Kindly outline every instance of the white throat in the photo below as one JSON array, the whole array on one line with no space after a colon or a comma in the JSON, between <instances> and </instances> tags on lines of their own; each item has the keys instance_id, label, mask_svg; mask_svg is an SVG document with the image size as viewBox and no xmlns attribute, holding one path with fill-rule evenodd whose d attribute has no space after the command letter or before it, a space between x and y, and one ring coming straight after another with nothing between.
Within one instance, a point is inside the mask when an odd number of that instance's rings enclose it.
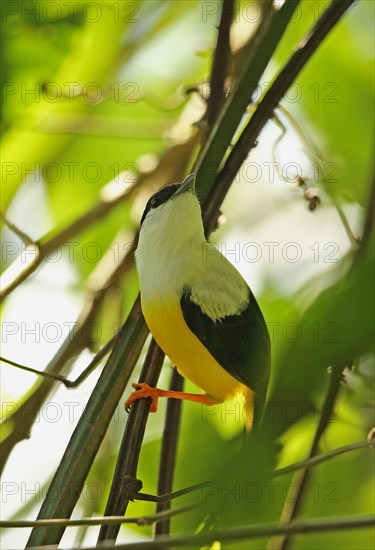
<instances>
[{"instance_id":1,"label":"white throat","mask_svg":"<svg viewBox=\"0 0 375 550\"><path fill-rule=\"evenodd\" d=\"M198 201L193 193L186 192L171 199L157 208L149 211L142 225L136 255L137 266L142 296L146 298L151 298L157 294L180 294L181 288L188 283L190 278L194 277L196 268L202 264L202 247L206 241L203 226L200 207Z\"/></svg>"}]
</instances>

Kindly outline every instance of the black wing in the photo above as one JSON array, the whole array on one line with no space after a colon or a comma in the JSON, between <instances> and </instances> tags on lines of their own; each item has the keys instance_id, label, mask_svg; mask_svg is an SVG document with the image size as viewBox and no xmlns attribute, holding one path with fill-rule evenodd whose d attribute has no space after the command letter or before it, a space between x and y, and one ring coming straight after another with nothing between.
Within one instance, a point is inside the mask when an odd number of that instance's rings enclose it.
<instances>
[{"instance_id":1,"label":"black wing","mask_svg":"<svg viewBox=\"0 0 375 550\"><path fill-rule=\"evenodd\" d=\"M270 341L268 331L263 316L254 296L249 289L249 302L247 307L241 314L227 316L218 321L213 320L201 310L199 306L191 300L191 288L185 288L180 301L185 321L190 329L204 345L220 365L235 378L255 392L260 402L264 401L268 385L270 366Z\"/></svg>"}]
</instances>

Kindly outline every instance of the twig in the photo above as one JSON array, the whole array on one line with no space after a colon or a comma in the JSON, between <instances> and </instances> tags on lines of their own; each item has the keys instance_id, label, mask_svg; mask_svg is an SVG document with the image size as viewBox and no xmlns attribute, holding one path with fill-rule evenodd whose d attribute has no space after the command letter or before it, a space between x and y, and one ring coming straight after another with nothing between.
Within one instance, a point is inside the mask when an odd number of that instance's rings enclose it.
<instances>
[{"instance_id":1,"label":"twig","mask_svg":"<svg viewBox=\"0 0 375 550\"><path fill-rule=\"evenodd\" d=\"M162 445L159 466L159 471L157 493L160 495L171 493L173 485L173 481L177 454L178 438L182 404L181 400L168 399L165 423L162 440ZM176 391L183 391L184 381L183 377L178 373L177 369L173 369L170 386L170 389ZM169 534L170 524L169 518L164 521L157 524L155 530L156 536ZM169 509L171 499L159 501L157 507L157 512L161 512Z\"/></svg>"},{"instance_id":2,"label":"twig","mask_svg":"<svg viewBox=\"0 0 375 550\"><path fill-rule=\"evenodd\" d=\"M226 542L243 541L284 534L303 534L327 532L342 531L354 529L362 529L375 526L375 520L373 515L358 515L354 516L322 518L317 518L301 521L295 521L288 524L281 525L277 523L261 524L224 529L198 533L194 533L194 547L199 547L212 544L216 541ZM192 535L179 535L181 536L163 537L155 541L143 541L139 542L107 546L105 548L116 550L161 550L172 547L180 547L191 548L192 540ZM45 550L45 547L35 547L31 550ZM97 547L89 547L85 550L97 550ZM70 550L79 550L77 547Z\"/></svg>"},{"instance_id":3,"label":"twig","mask_svg":"<svg viewBox=\"0 0 375 550\"><path fill-rule=\"evenodd\" d=\"M83 215L78 218L62 230L56 233L47 235L42 239L33 244L37 247L39 253L35 255L34 260L21 271L17 275L7 286L4 286L0 292L0 298L3 299L6 297L16 288L29 277L48 256L48 252L53 248L59 247L65 242L78 233L85 229L91 224L101 219L116 206L129 197L135 187L134 183L122 193L109 201L103 201L99 203Z\"/></svg>"},{"instance_id":4,"label":"twig","mask_svg":"<svg viewBox=\"0 0 375 550\"><path fill-rule=\"evenodd\" d=\"M362 258L364 253L368 250L371 239L374 238L375 206L375 177L373 176L372 184L369 195L368 206L366 216L363 227L361 239L361 243L360 247L356 256L357 261Z\"/></svg>"},{"instance_id":5,"label":"twig","mask_svg":"<svg viewBox=\"0 0 375 550\"><path fill-rule=\"evenodd\" d=\"M67 388L75 388L79 386L110 351L114 345L117 335L116 335L108 341L93 358L89 364L79 376L75 380L71 380L61 375L52 373L47 371L41 371L21 364L0 356L0 360L15 367L34 374L62 382Z\"/></svg>"},{"instance_id":6,"label":"twig","mask_svg":"<svg viewBox=\"0 0 375 550\"><path fill-rule=\"evenodd\" d=\"M138 493L136 496L136 500L140 500L152 502L164 502L172 500L179 497L201 489L205 486L205 482L196 484L177 491L170 493L157 495L153 495L145 493Z\"/></svg>"},{"instance_id":7,"label":"twig","mask_svg":"<svg viewBox=\"0 0 375 550\"><path fill-rule=\"evenodd\" d=\"M151 403L151 398L137 400L132 406L129 415L117 460L116 467L104 515L106 516L123 515L126 511L129 501L135 499L143 484L136 477L138 461ZM147 383L152 386L156 386L164 359L164 355L153 339L145 359L139 381ZM101 528L99 535L98 542L116 539L120 525L106 525Z\"/></svg>"},{"instance_id":8,"label":"twig","mask_svg":"<svg viewBox=\"0 0 375 550\"><path fill-rule=\"evenodd\" d=\"M306 132L294 117L281 105L277 107L289 121L294 128L305 147L306 153L310 158L311 162L316 163L318 170L318 175L322 174L323 178L322 182L324 183L324 169L322 165L321 157L315 146L312 143ZM348 220L338 198L333 193L329 193L330 197L333 204L336 209L347 235L351 245L354 249L358 247L359 240L354 234L351 228ZM276 141L275 146L283 137L283 133ZM281 125L281 121L278 121L277 117L274 115L276 121Z\"/></svg>"},{"instance_id":9,"label":"twig","mask_svg":"<svg viewBox=\"0 0 375 550\"><path fill-rule=\"evenodd\" d=\"M211 71L208 103L205 118L208 130L210 131L220 111L225 100L225 81L227 76L230 57L231 53L230 42L230 30L235 11L235 0L223 0L216 47Z\"/></svg>"},{"instance_id":10,"label":"twig","mask_svg":"<svg viewBox=\"0 0 375 550\"><path fill-rule=\"evenodd\" d=\"M307 36L301 42L298 48L278 75L260 103L232 150L223 168L217 176L207 199L205 211L205 217L213 219L211 211L217 212L224 199L235 176L251 150L254 146L263 128L272 117L274 111L290 86L315 52L325 38L355 0L333 0L331 4L327 9Z\"/></svg>"},{"instance_id":11,"label":"twig","mask_svg":"<svg viewBox=\"0 0 375 550\"><path fill-rule=\"evenodd\" d=\"M301 469L308 468L318 465L343 454L356 450L375 446L375 440L368 440L351 444L346 446L340 447L329 452L320 454L290 465L279 469L275 471L272 477L277 477L291 473Z\"/></svg>"},{"instance_id":12,"label":"twig","mask_svg":"<svg viewBox=\"0 0 375 550\"><path fill-rule=\"evenodd\" d=\"M25 243L25 244L37 246L33 239L23 231L20 229L14 224L7 219L3 214L4 213L0 213L0 219L2 219L5 225Z\"/></svg>"},{"instance_id":13,"label":"twig","mask_svg":"<svg viewBox=\"0 0 375 550\"><path fill-rule=\"evenodd\" d=\"M281 133L274 142L272 149L272 154L275 164L277 173L281 179L288 183L293 182L295 188L299 188L303 193L303 198L308 202L310 211L315 211L320 203L320 199L318 195L314 190L314 188L307 183L309 179L306 175L295 175L292 179L283 174L276 159L276 151L278 145L286 135L286 127L274 110L273 120L280 129ZM287 111L282 109L280 104L277 110L282 110L286 115ZM315 157L311 157L311 162L315 161ZM288 115L293 122L293 118L288 112ZM298 134L298 129L296 127L297 132Z\"/></svg>"},{"instance_id":14,"label":"twig","mask_svg":"<svg viewBox=\"0 0 375 550\"><path fill-rule=\"evenodd\" d=\"M357 450L367 448L371 448L375 447L375 435L371 432L375 432L375 428L370 432L367 440L354 443L341 447L335 449L329 452L320 454L316 456L298 462L277 470L273 473L272 477L278 477L292 473L303 468L316 466L343 454ZM145 493L138 493L136 496L136 500L141 500L153 502L162 502L171 500L198 490L202 489L207 482L203 482L168 494L157 495L153 495Z\"/></svg>"},{"instance_id":15,"label":"twig","mask_svg":"<svg viewBox=\"0 0 375 550\"><path fill-rule=\"evenodd\" d=\"M340 386L343 376L343 371L346 365L333 367L330 375L329 384L323 405L321 414L308 457L309 460L316 454L320 440L328 425L333 413L335 403L339 393ZM297 515L302 506L306 487L310 477L309 465L301 470L297 471L293 478L293 488L298 487L298 491L296 495L291 496L291 487L288 493L281 516L281 523L289 524ZM289 537L287 533L285 535L275 539L271 539L268 548L275 550L287 550L289 543Z\"/></svg>"},{"instance_id":16,"label":"twig","mask_svg":"<svg viewBox=\"0 0 375 550\"><path fill-rule=\"evenodd\" d=\"M126 518L119 516L90 517L78 519L42 519L31 521L22 520L6 521L0 521L0 528L19 528L42 527L68 527L87 526L110 525L135 524L139 526L151 525L166 519L189 511L196 507L196 504L191 504L164 511L150 515Z\"/></svg>"},{"instance_id":17,"label":"twig","mask_svg":"<svg viewBox=\"0 0 375 550\"><path fill-rule=\"evenodd\" d=\"M375 447L375 437L373 431L375 434L375 428L370 432L367 440L354 443L341 447L335 449L329 452L320 454L316 456L298 462L277 470L273 473L272 477L278 477L292 473L303 468L316 466L343 454L357 450ZM204 488L207 482L203 482L168 494L154 495L143 493L138 493L135 498L136 500L140 500L152 502L166 502Z\"/></svg>"},{"instance_id":18,"label":"twig","mask_svg":"<svg viewBox=\"0 0 375 550\"><path fill-rule=\"evenodd\" d=\"M352 247L354 248L358 248L359 242L358 238L354 234L350 226L349 222L341 205L337 197L332 194L331 199L340 219Z\"/></svg>"},{"instance_id":19,"label":"twig","mask_svg":"<svg viewBox=\"0 0 375 550\"><path fill-rule=\"evenodd\" d=\"M46 378L50 378L52 380L62 382L65 386L67 380L64 376L46 371L40 371L31 367L26 366L6 358L0 355L0 361L20 369Z\"/></svg>"}]
</instances>

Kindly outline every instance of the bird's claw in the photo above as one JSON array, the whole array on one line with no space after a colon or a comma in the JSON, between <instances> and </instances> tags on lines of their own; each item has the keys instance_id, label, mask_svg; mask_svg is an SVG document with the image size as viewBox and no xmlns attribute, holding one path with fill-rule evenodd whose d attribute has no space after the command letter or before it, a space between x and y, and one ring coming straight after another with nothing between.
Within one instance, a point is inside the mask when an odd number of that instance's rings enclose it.
<instances>
[{"instance_id":1,"label":"bird's claw","mask_svg":"<svg viewBox=\"0 0 375 550\"><path fill-rule=\"evenodd\" d=\"M141 398L146 398L151 397L152 401L151 406L149 411L153 413L157 411L158 399L158 392L157 388L153 388L146 383L133 383L132 386L136 391L132 392L128 398L125 403L125 409L128 414L132 404L136 401Z\"/></svg>"}]
</instances>

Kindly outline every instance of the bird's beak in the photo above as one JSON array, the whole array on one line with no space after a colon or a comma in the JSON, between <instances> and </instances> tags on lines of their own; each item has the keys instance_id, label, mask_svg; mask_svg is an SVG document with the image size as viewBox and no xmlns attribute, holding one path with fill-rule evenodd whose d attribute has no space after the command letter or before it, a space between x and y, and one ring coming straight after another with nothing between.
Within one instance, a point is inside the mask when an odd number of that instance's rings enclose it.
<instances>
[{"instance_id":1,"label":"bird's beak","mask_svg":"<svg viewBox=\"0 0 375 550\"><path fill-rule=\"evenodd\" d=\"M185 179L180 185L180 186L174 194L173 196L176 196L182 193L190 191L194 193L195 193L195 184L196 174L193 173L188 176Z\"/></svg>"}]
</instances>

